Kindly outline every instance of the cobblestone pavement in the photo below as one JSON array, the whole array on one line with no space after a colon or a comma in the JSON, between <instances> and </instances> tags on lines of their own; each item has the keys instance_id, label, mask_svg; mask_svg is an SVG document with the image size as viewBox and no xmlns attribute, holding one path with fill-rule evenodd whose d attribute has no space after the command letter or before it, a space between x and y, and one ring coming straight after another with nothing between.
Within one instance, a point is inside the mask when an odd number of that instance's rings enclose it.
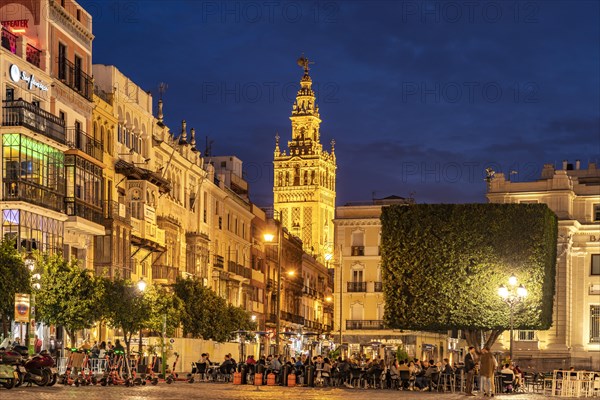
<instances>
[{"instance_id":1,"label":"cobblestone pavement","mask_svg":"<svg viewBox=\"0 0 600 400\"><path fill-rule=\"evenodd\" d=\"M175 382L171 385L160 383L156 386L141 386L129 388L121 386L115 387L90 386L86 387L73 387L57 385L53 387L27 387L8 390L0 388L0 399L6 400L11 399L25 400L68 399L91 400L126 399L136 400L191 399L199 398L205 399L257 400L266 399L289 400L295 399L304 400L366 400L408 399L427 400L484 399L483 396L468 397L458 393L439 393L362 389L288 387L271 387L235 386L228 384ZM495 396L497 399L524 400L540 400L546 397L539 394L512 394Z\"/></svg>"}]
</instances>

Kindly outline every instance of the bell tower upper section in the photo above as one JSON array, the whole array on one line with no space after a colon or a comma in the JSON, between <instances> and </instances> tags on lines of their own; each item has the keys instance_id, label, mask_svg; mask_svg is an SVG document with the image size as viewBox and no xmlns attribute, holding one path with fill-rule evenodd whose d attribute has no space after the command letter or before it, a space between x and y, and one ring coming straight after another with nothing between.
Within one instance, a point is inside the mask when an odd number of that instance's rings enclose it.
<instances>
[{"instance_id":1,"label":"bell tower upper section","mask_svg":"<svg viewBox=\"0 0 600 400\"><path fill-rule=\"evenodd\" d=\"M329 253L333 245L333 223L336 193L335 189L336 171L335 141L331 140L331 148L329 152L323 149L320 138L320 115L309 71L310 62L307 58L302 57L297 61L304 71L290 117L292 128L292 134L286 150L280 148L279 136L277 134L274 155L274 209L278 214L283 225L293 234L301 238L305 249L308 253L320 256Z\"/></svg>"}]
</instances>

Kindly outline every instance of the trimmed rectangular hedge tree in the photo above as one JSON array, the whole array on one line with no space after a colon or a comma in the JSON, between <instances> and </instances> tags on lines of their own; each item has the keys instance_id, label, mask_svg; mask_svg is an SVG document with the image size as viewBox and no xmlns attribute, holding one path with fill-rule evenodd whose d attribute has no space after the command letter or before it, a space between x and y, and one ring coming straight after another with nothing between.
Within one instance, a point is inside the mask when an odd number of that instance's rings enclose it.
<instances>
[{"instance_id":1,"label":"trimmed rectangular hedge tree","mask_svg":"<svg viewBox=\"0 0 600 400\"><path fill-rule=\"evenodd\" d=\"M462 329L469 344L480 350L478 344L482 334L486 339L485 345L492 345L503 331L509 328L509 308L499 297L497 290L513 273L528 290L528 297L515 308L514 329L548 329L552 322L552 311L554 294L557 239L557 216L544 204L424 204L408 206L396 205L384 207L382 214L382 268L385 302L385 322L390 328L430 331L442 331L450 329Z\"/></svg>"}]
</instances>

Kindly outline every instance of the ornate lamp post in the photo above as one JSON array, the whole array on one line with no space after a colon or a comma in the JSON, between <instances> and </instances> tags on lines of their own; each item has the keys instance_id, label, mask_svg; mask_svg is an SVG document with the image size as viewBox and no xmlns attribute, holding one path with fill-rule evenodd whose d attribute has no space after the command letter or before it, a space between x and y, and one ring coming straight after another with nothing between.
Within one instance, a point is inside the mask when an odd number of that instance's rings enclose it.
<instances>
[{"instance_id":1,"label":"ornate lamp post","mask_svg":"<svg viewBox=\"0 0 600 400\"><path fill-rule=\"evenodd\" d=\"M262 236L266 242L273 244L277 246L277 282L276 305L276 334L275 338L276 342L276 353L280 355L280 337L279 339L280 331L281 303L281 265L282 243L283 245L282 236L282 225L277 225L278 233L278 240L275 244L274 241L275 236L271 233L266 233Z\"/></svg>"},{"instance_id":2,"label":"ornate lamp post","mask_svg":"<svg viewBox=\"0 0 600 400\"><path fill-rule=\"evenodd\" d=\"M147 283L142 279L144 278L140 278L136 285L139 291L142 296L147 286ZM139 340L138 351L141 355L142 351L142 329L140 329L139 334Z\"/></svg>"},{"instance_id":3,"label":"ornate lamp post","mask_svg":"<svg viewBox=\"0 0 600 400\"><path fill-rule=\"evenodd\" d=\"M33 355L35 352L35 329L36 325L35 314L35 291L40 289L40 282L41 277L39 273L34 273L37 266L37 262L31 253L24 260L25 265L30 271L32 273L31 278L31 283L32 289L30 299L29 327L28 347L28 351L29 355Z\"/></svg>"},{"instance_id":4,"label":"ornate lamp post","mask_svg":"<svg viewBox=\"0 0 600 400\"><path fill-rule=\"evenodd\" d=\"M521 284L517 287L518 280L513 274L508 281L508 287L502 284L498 289L498 293L504 302L505 302L509 305L510 313L510 357L511 363L513 360L513 347L514 311L514 307L524 299L527 295L527 289Z\"/></svg>"}]
</instances>

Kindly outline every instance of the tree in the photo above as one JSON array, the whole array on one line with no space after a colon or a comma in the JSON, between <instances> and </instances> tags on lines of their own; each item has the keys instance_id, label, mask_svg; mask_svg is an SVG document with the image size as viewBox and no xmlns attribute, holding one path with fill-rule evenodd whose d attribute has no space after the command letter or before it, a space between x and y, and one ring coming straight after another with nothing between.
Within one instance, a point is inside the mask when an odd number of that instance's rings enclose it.
<instances>
[{"instance_id":1,"label":"tree","mask_svg":"<svg viewBox=\"0 0 600 400\"><path fill-rule=\"evenodd\" d=\"M15 297L15 293L30 293L30 273L25 266L23 259L16 249L14 240L4 238L0 243L0 282L0 322L2 325L2 333L5 338L9 335L9 327L14 315L15 306L14 301Z\"/></svg>"},{"instance_id":2,"label":"tree","mask_svg":"<svg viewBox=\"0 0 600 400\"><path fill-rule=\"evenodd\" d=\"M384 320L392 328L438 331L458 328L465 331L467 342L479 351L481 338L485 337L485 345L491 346L509 323L509 307L498 297L497 290L514 273L527 288L530 294L519 306L514 325L518 329L547 329L551 326L555 276L557 233L557 218L545 204L466 204L462 205L421 205L384 207L382 214L382 269L386 302Z\"/></svg>"},{"instance_id":3,"label":"tree","mask_svg":"<svg viewBox=\"0 0 600 400\"><path fill-rule=\"evenodd\" d=\"M129 280L116 279L113 281L105 280L105 302L107 309L105 314L108 322L111 326L122 330L125 342L127 354L130 354L130 347L132 336L145 328L162 333L163 315L167 315L167 334L171 334L180 325L181 301L162 287L155 285L147 285L145 292L140 292L136 285Z\"/></svg>"},{"instance_id":4,"label":"tree","mask_svg":"<svg viewBox=\"0 0 600 400\"><path fill-rule=\"evenodd\" d=\"M37 254L37 267L41 271L41 287L36 294L36 318L49 324L60 325L64 327L73 345L75 340L75 335L78 330L89 328L102 316L103 287L101 280L93 275L91 271L80 267L77 260L65 261L61 255L53 254Z\"/></svg>"},{"instance_id":5,"label":"tree","mask_svg":"<svg viewBox=\"0 0 600 400\"><path fill-rule=\"evenodd\" d=\"M175 294L182 300L184 307L181 320L183 327L184 335L223 342L233 338L232 332L238 330L255 330L255 324L248 313L241 308L228 305L226 301L210 289L203 286L199 280L189 278L185 279L179 278L174 285Z\"/></svg>"}]
</instances>

